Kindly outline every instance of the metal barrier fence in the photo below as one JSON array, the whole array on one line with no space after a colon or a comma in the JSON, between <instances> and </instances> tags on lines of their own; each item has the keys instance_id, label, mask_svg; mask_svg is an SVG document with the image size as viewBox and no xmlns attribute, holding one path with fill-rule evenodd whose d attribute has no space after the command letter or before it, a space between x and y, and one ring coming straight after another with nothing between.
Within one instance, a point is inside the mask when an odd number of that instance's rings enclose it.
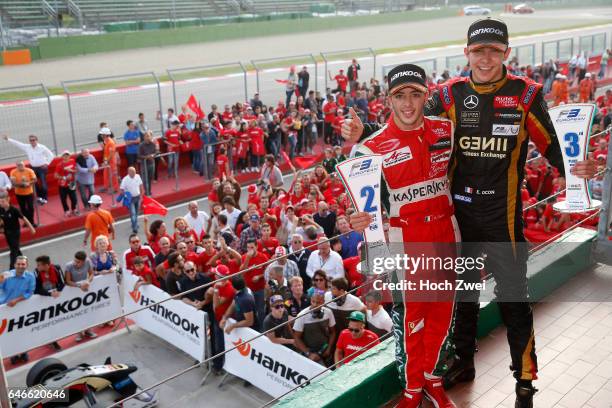
<instances>
[{"instance_id":1,"label":"metal barrier fence","mask_svg":"<svg viewBox=\"0 0 612 408\"><path fill-rule=\"evenodd\" d=\"M232 63L219 64L185 68L171 69L166 70L172 83L172 92L175 111L179 111L179 107L188 99L191 94L194 94L198 100L208 100L207 95L217 95L222 94L231 101L248 100L247 70L241 61ZM224 77L223 87L219 82L214 80L223 73ZM240 81L243 81L244 94L240 96ZM228 92L228 81L230 84Z\"/></svg>"},{"instance_id":2,"label":"metal barrier fence","mask_svg":"<svg viewBox=\"0 0 612 408\"><path fill-rule=\"evenodd\" d=\"M22 140L25 135L34 134L38 136L39 142L53 150L55 154L59 154L57 143L54 116L48 89L42 84L4 88L0 88L0 114L1 132L27 144L27 140ZM25 156L22 150L10 144L5 144L2 150L2 158L9 160ZM31 98L28 102L23 102L24 93Z\"/></svg>"},{"instance_id":3,"label":"metal barrier fence","mask_svg":"<svg viewBox=\"0 0 612 408\"><path fill-rule=\"evenodd\" d=\"M368 47L369 48L362 48L342 50L331 52L325 52L319 53L324 61L324 66L325 70L324 74L325 80L325 89L328 89L328 77L332 75L329 74L329 65L339 65L345 63L350 64L352 58L356 58L360 55L364 54L369 55L372 60L371 71L368 68L370 64L362 66L360 72L358 72L358 77L359 79L375 77L376 69L376 53L372 48ZM348 75L348 70L345 70L345 75ZM350 60L346 60L347 56Z\"/></svg>"},{"instance_id":4,"label":"metal barrier fence","mask_svg":"<svg viewBox=\"0 0 612 408\"><path fill-rule=\"evenodd\" d=\"M156 74L151 72L133 74L65 81L62 84L67 100L73 149L95 145L100 123L106 122L109 128L114 131L116 140L120 139L126 127L126 119L130 117L136 117L139 112L145 113L145 118L155 118L158 113L162 111L162 100L159 80ZM117 88L88 92L83 92L88 83ZM159 123L159 130L163 131L162 119Z\"/></svg>"},{"instance_id":5,"label":"metal barrier fence","mask_svg":"<svg viewBox=\"0 0 612 408\"><path fill-rule=\"evenodd\" d=\"M543 63L548 62L551 60L557 60L560 62L565 62L569 60L572 56L574 40L571 38L559 40L544 42L542 44L542 51L541 51Z\"/></svg>"},{"instance_id":6,"label":"metal barrier fence","mask_svg":"<svg viewBox=\"0 0 612 408\"><path fill-rule=\"evenodd\" d=\"M302 67L306 66L308 70L313 69L315 72L308 72L311 74L309 80L308 89L317 88L318 66L316 58L311 54L302 54L285 57L280 57L252 60L251 63L255 69L256 79L256 92L263 96L270 101L282 97L282 101L286 99L286 87L283 83L278 83L278 80L286 80L288 75L289 67L285 68L272 68L264 70L265 66L270 64L274 65L275 62L281 62L286 65L292 66L291 62L295 66L296 82L296 86L298 83L298 74ZM263 89L268 89L268 92L262 92Z\"/></svg>"},{"instance_id":7,"label":"metal barrier fence","mask_svg":"<svg viewBox=\"0 0 612 408\"><path fill-rule=\"evenodd\" d=\"M437 59L430 59L413 61L409 59L405 63L410 63L418 65L424 69L427 74L431 74L433 72L437 72ZM382 77L387 76L388 72L399 64L391 64L387 65L382 65Z\"/></svg>"},{"instance_id":8,"label":"metal barrier fence","mask_svg":"<svg viewBox=\"0 0 612 408\"><path fill-rule=\"evenodd\" d=\"M179 108L193 92L207 113L212 102L220 106L250 99L256 90L261 92L263 102L274 107L279 100L286 101L285 87L277 82L285 81L288 69L278 67L297 64L296 75L305 62L310 74L309 88L318 90L319 66L313 54L300 55L252 61L255 71L250 73L242 62L167 70L170 81L162 83L153 72L67 81L62 82L65 95L55 95L50 97L44 85L37 85L0 89L0 132L7 132L21 141L29 133L35 133L43 143L58 153L65 149L76 150L80 147L95 145L99 122L106 122L120 140L128 118L134 120L141 111L153 130L164 131L163 114L168 107ZM407 61L417 62L425 67L428 72L454 71L457 65L463 67L467 62L465 56L452 48L448 50L437 48L426 55L420 52L378 54L370 48L366 48L320 53L327 72L341 67L346 70L353 56L361 62L360 81L379 76L374 71L381 58L384 62L383 75L395 64ZM598 27L589 32L582 32L552 41L537 40L532 44L519 42L513 49L521 64L533 64L553 58L565 62L580 50L597 55L610 46L609 27ZM0 159L6 164L18 157L23 157L20 151L10 147L0 152ZM325 71L323 78L327 89L329 76ZM249 75L256 75L256 81L247 81ZM159 125L154 125L158 112L160 112Z\"/></svg>"}]
</instances>

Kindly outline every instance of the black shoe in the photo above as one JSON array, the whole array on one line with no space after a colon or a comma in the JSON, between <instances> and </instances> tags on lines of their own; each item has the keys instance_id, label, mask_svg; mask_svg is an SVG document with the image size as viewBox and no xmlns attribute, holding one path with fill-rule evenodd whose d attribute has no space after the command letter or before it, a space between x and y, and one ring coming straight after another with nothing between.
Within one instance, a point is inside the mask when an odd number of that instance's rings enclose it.
<instances>
[{"instance_id":1,"label":"black shoe","mask_svg":"<svg viewBox=\"0 0 612 408\"><path fill-rule=\"evenodd\" d=\"M52 343L51 342L51 347L52 346L54 350L58 351L62 350L62 348L60 344L56 341Z\"/></svg>"},{"instance_id":2,"label":"black shoe","mask_svg":"<svg viewBox=\"0 0 612 408\"><path fill-rule=\"evenodd\" d=\"M522 386L516 383L516 395L515 408L533 408L533 396L538 390L531 386Z\"/></svg>"},{"instance_id":3,"label":"black shoe","mask_svg":"<svg viewBox=\"0 0 612 408\"><path fill-rule=\"evenodd\" d=\"M29 357L28 353L23 353L19 356L20 358L23 362L27 362L29 361Z\"/></svg>"},{"instance_id":4,"label":"black shoe","mask_svg":"<svg viewBox=\"0 0 612 408\"><path fill-rule=\"evenodd\" d=\"M443 385L445 390L450 389L459 383L473 381L475 377L475 371L473 359L466 360L462 360L456 357L446 373L443 378Z\"/></svg>"},{"instance_id":5,"label":"black shoe","mask_svg":"<svg viewBox=\"0 0 612 408\"><path fill-rule=\"evenodd\" d=\"M20 357L19 355L15 355L10 358L10 363L13 365L15 365L19 363Z\"/></svg>"}]
</instances>

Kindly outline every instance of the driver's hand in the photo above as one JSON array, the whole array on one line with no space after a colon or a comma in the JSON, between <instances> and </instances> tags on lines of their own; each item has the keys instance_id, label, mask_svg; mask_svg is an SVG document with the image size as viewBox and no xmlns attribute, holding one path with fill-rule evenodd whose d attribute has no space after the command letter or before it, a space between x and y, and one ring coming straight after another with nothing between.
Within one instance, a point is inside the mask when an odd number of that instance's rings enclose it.
<instances>
[{"instance_id":1,"label":"driver's hand","mask_svg":"<svg viewBox=\"0 0 612 408\"><path fill-rule=\"evenodd\" d=\"M350 217L350 222L351 226L355 231L359 232L363 232L373 221L373 217L369 213L365 212L359 212L353 213Z\"/></svg>"},{"instance_id":2,"label":"driver's hand","mask_svg":"<svg viewBox=\"0 0 612 408\"><path fill-rule=\"evenodd\" d=\"M353 108L350 108L349 113L351 116L351 120L345 120L341 127L341 131L342 137L346 140L354 143L358 142L364 130L364 126L361 120Z\"/></svg>"}]
</instances>

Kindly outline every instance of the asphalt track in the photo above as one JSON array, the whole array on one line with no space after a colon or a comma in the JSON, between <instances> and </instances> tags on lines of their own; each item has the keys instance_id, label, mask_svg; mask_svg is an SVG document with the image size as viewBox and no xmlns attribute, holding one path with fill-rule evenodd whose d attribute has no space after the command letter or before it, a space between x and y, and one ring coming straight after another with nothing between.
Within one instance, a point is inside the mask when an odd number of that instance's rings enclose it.
<instances>
[{"instance_id":1,"label":"asphalt track","mask_svg":"<svg viewBox=\"0 0 612 408\"><path fill-rule=\"evenodd\" d=\"M0 87L44 82L48 86L57 85L61 80L104 76L149 71L163 73L166 68L193 66L310 53L367 47L376 49L403 47L464 39L466 28L477 17L457 17L385 26L373 26L308 34L290 35L161 48L152 48L84 56L52 61L39 61L27 66L0 67ZM160 131L160 123L154 119L160 103L155 86L101 91L72 98L75 141L73 142L67 102L65 96L52 96L52 107L57 139L57 151L96 145L95 140L99 122L106 121L118 136L122 136L127 118L135 119L138 112L143 112L154 130ZM535 44L534 62L541 61L542 42L572 37L577 51L580 36L605 32L609 45L612 31L612 24L601 26L601 21L610 21L612 11L612 7L580 10L575 9L536 12L532 15L502 15L512 33L531 32L538 30L559 30L564 27L593 23L593 27L529 36L513 35L511 45L515 47L527 44ZM0 131L21 139L31 133L39 135L41 142L53 148L48 108L43 99L0 106ZM177 105L184 103L193 92L206 110L213 103L220 105L244 100L244 88L243 75L229 74L222 77L186 81L176 85ZM453 67L462 61L462 45L455 45L392 53L379 56L376 61L376 77L382 78L382 66L408 62L422 62L429 72L434 69L433 59L439 71L448 64ZM287 68L266 69L260 76L260 94L268 105L284 99L284 88L274 80L286 78ZM7 144L0 144L0 163L10 163L20 156L20 151ZM174 105L171 83L161 83L161 97L163 110ZM314 80L314 66L308 66L311 73L311 88L325 89L325 74L323 65L319 63L318 78ZM363 81L374 75L373 58L359 57L362 68L360 76ZM250 72L247 77L249 96L256 91L255 72ZM332 73L347 65L348 60L331 62L328 68Z\"/></svg>"}]
</instances>

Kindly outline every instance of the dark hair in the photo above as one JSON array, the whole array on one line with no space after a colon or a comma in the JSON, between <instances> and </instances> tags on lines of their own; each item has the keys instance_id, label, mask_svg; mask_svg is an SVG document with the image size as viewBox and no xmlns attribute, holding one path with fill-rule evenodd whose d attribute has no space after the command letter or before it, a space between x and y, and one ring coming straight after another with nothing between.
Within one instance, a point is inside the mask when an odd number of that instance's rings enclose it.
<instances>
[{"instance_id":1,"label":"dark hair","mask_svg":"<svg viewBox=\"0 0 612 408\"><path fill-rule=\"evenodd\" d=\"M236 205L234 198L230 196L223 197L222 204L229 204L235 207Z\"/></svg>"},{"instance_id":2,"label":"dark hair","mask_svg":"<svg viewBox=\"0 0 612 408\"><path fill-rule=\"evenodd\" d=\"M169 254L167 259L170 267L173 268L177 262L178 257L181 256L180 253L176 252L172 252L174 253Z\"/></svg>"},{"instance_id":3,"label":"dark hair","mask_svg":"<svg viewBox=\"0 0 612 408\"><path fill-rule=\"evenodd\" d=\"M37 263L41 263L47 265L48 265L52 262L50 262L50 257L47 255L40 255L42 256L38 256L35 260Z\"/></svg>"},{"instance_id":4,"label":"dark hair","mask_svg":"<svg viewBox=\"0 0 612 408\"><path fill-rule=\"evenodd\" d=\"M133 121L132 120L128 120L126 123L126 125L129 127L132 123L133 125Z\"/></svg>"},{"instance_id":5,"label":"dark hair","mask_svg":"<svg viewBox=\"0 0 612 408\"><path fill-rule=\"evenodd\" d=\"M349 285L347 279L343 277L339 277L334 279L331 281L332 286L338 289L338 290L342 290L347 291L349 287Z\"/></svg>"},{"instance_id":6,"label":"dark hair","mask_svg":"<svg viewBox=\"0 0 612 408\"><path fill-rule=\"evenodd\" d=\"M227 221L227 216L224 214L219 214L217 217L219 223L225 225L226 225L228 220Z\"/></svg>"},{"instance_id":7,"label":"dark hair","mask_svg":"<svg viewBox=\"0 0 612 408\"><path fill-rule=\"evenodd\" d=\"M139 256L137 256L135 257L134 258L132 262L136 265L137 264L144 264L144 259L141 257Z\"/></svg>"},{"instance_id":8,"label":"dark hair","mask_svg":"<svg viewBox=\"0 0 612 408\"><path fill-rule=\"evenodd\" d=\"M327 280L327 275L325 271L321 269L317 270L313 273L313 279L318 276L319 276L325 279L326 282Z\"/></svg>"},{"instance_id":9,"label":"dark hair","mask_svg":"<svg viewBox=\"0 0 612 408\"><path fill-rule=\"evenodd\" d=\"M365 300L370 299L375 302L380 303L382 299L382 296L380 292L375 290L371 290L373 291L368 292L365 297L367 299Z\"/></svg>"},{"instance_id":10,"label":"dark hair","mask_svg":"<svg viewBox=\"0 0 612 408\"><path fill-rule=\"evenodd\" d=\"M137 237L138 237L138 234L137 233L134 233L130 234L128 238L128 242L132 240L132 238Z\"/></svg>"},{"instance_id":11,"label":"dark hair","mask_svg":"<svg viewBox=\"0 0 612 408\"><path fill-rule=\"evenodd\" d=\"M238 291L243 290L246 286L243 276L238 275L231 277L231 283L235 290Z\"/></svg>"},{"instance_id":12,"label":"dark hair","mask_svg":"<svg viewBox=\"0 0 612 408\"><path fill-rule=\"evenodd\" d=\"M211 239L211 236L209 234L205 234L202 238L202 240L209 239Z\"/></svg>"},{"instance_id":13,"label":"dark hair","mask_svg":"<svg viewBox=\"0 0 612 408\"><path fill-rule=\"evenodd\" d=\"M144 113L140 112L138 115L138 117L144 116Z\"/></svg>"},{"instance_id":14,"label":"dark hair","mask_svg":"<svg viewBox=\"0 0 612 408\"><path fill-rule=\"evenodd\" d=\"M87 254L83 251L78 251L74 254L74 258L82 261L86 260L87 256Z\"/></svg>"},{"instance_id":15,"label":"dark hair","mask_svg":"<svg viewBox=\"0 0 612 408\"><path fill-rule=\"evenodd\" d=\"M158 236L158 233L161 226L164 222L163 220L155 220L150 224L149 229L150 234L155 238L159 237Z\"/></svg>"},{"instance_id":16,"label":"dark hair","mask_svg":"<svg viewBox=\"0 0 612 408\"><path fill-rule=\"evenodd\" d=\"M173 108L168 108L168 110L166 111L174 113L175 112Z\"/></svg>"},{"instance_id":17,"label":"dark hair","mask_svg":"<svg viewBox=\"0 0 612 408\"><path fill-rule=\"evenodd\" d=\"M257 245L257 239L255 238L249 238L248 240L247 238L246 244L253 244Z\"/></svg>"}]
</instances>

